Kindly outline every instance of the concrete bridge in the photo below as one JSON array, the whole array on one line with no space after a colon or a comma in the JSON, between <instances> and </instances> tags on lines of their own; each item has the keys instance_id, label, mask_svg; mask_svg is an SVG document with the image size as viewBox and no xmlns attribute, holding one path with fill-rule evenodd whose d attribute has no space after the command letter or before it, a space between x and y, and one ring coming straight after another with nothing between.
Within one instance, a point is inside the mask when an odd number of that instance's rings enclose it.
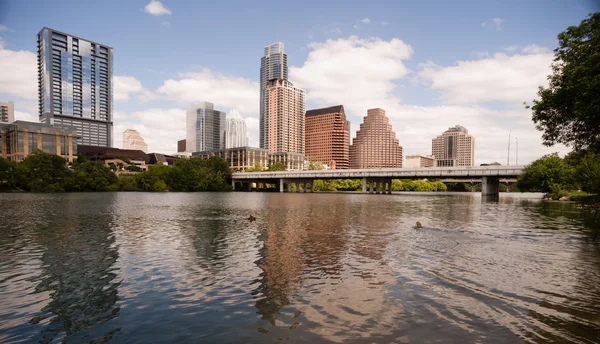
<instances>
[{"instance_id":1,"label":"concrete bridge","mask_svg":"<svg viewBox=\"0 0 600 344\"><path fill-rule=\"evenodd\" d=\"M392 194L392 179L441 179L464 180L468 181L480 178L482 185L482 196L498 196L499 192L500 179L515 178L523 172L524 166L479 166L475 167L447 167L425 168L391 168L369 169L321 170L264 172L238 172L232 174L232 186L236 189L250 191L252 183L263 184L274 184L279 186L279 192L292 191L292 184L295 184L296 193L301 189L305 192L314 192L313 184L316 179L326 180L331 179L362 179L362 192Z\"/></svg>"}]
</instances>

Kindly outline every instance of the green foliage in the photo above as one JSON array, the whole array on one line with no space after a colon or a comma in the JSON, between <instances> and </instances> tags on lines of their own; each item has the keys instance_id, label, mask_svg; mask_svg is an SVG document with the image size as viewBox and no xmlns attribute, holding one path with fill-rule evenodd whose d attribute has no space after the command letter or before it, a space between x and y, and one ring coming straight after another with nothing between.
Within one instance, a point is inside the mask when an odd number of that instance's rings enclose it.
<instances>
[{"instance_id":1,"label":"green foliage","mask_svg":"<svg viewBox=\"0 0 600 344\"><path fill-rule=\"evenodd\" d=\"M555 153L546 155L526 166L524 171L519 177L517 181L517 187L523 191L529 191L551 193L558 194L561 190L573 188L573 177L574 169L571 167Z\"/></svg>"},{"instance_id":2,"label":"green foliage","mask_svg":"<svg viewBox=\"0 0 600 344\"><path fill-rule=\"evenodd\" d=\"M36 151L25 158L21 163L17 164L15 177L17 185L24 190L35 192L57 192L64 191L63 183L65 179L70 173L66 166L66 162L62 157L45 153L41 151Z\"/></svg>"},{"instance_id":3,"label":"green foliage","mask_svg":"<svg viewBox=\"0 0 600 344\"><path fill-rule=\"evenodd\" d=\"M286 164L283 162L277 162L279 163L275 163L269 164L268 170L269 172L276 171L285 171L286 169Z\"/></svg>"},{"instance_id":4,"label":"green foliage","mask_svg":"<svg viewBox=\"0 0 600 344\"><path fill-rule=\"evenodd\" d=\"M392 180L392 191L417 191L426 192L443 191L447 191L446 185L440 181L418 180Z\"/></svg>"},{"instance_id":5,"label":"green foliage","mask_svg":"<svg viewBox=\"0 0 600 344\"><path fill-rule=\"evenodd\" d=\"M573 147L576 151L589 150L600 153L600 13L594 13L581 22L579 26L571 26L558 35L559 46L555 51L555 56L548 88L540 87L538 92L539 100L534 100L532 108L533 112L532 118L538 130L543 132L542 138L545 145L550 146L560 143Z\"/></svg>"},{"instance_id":6,"label":"green foliage","mask_svg":"<svg viewBox=\"0 0 600 344\"><path fill-rule=\"evenodd\" d=\"M155 165L149 167L148 171L141 172L134 176L123 175L119 178L111 169L100 162L95 162L79 157L70 170L62 157L41 152L34 152L19 164L0 158L0 190L21 190L37 192L80 191L190 191L219 191L230 190L231 171L225 160L215 157L204 159L197 157L178 160L175 166ZM128 170L141 171L138 167L130 165Z\"/></svg>"},{"instance_id":7,"label":"green foliage","mask_svg":"<svg viewBox=\"0 0 600 344\"><path fill-rule=\"evenodd\" d=\"M324 170L324 166L320 162L316 162L310 161L308 168L308 170Z\"/></svg>"},{"instance_id":8,"label":"green foliage","mask_svg":"<svg viewBox=\"0 0 600 344\"><path fill-rule=\"evenodd\" d=\"M564 160L567 165L574 167L574 172L573 179L576 187L586 192L600 195L600 154L589 152L590 151L585 152L574 152L567 155Z\"/></svg>"},{"instance_id":9,"label":"green foliage","mask_svg":"<svg viewBox=\"0 0 600 344\"><path fill-rule=\"evenodd\" d=\"M129 166L125 167L125 170L132 172L140 172L144 171L139 167L134 165L127 165Z\"/></svg>"},{"instance_id":10,"label":"green foliage","mask_svg":"<svg viewBox=\"0 0 600 344\"><path fill-rule=\"evenodd\" d=\"M82 163L73 163L73 173L65 178L64 183L64 187L66 191L108 191L117 189L118 185L118 179L114 172L112 171L101 162L93 162L88 160Z\"/></svg>"},{"instance_id":11,"label":"green foliage","mask_svg":"<svg viewBox=\"0 0 600 344\"><path fill-rule=\"evenodd\" d=\"M17 164L12 161L6 159L0 158L0 190L13 190L17 187L15 183L15 178Z\"/></svg>"},{"instance_id":12,"label":"green foliage","mask_svg":"<svg viewBox=\"0 0 600 344\"><path fill-rule=\"evenodd\" d=\"M258 161L254 166L246 169L245 172L264 172L265 170L260 164Z\"/></svg>"}]
</instances>

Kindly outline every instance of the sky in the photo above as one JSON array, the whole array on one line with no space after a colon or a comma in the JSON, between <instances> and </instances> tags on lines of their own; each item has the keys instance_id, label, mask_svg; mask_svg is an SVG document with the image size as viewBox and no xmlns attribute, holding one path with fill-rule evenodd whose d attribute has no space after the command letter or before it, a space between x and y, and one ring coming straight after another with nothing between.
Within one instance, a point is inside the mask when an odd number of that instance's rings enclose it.
<instances>
[{"instance_id":1,"label":"sky","mask_svg":"<svg viewBox=\"0 0 600 344\"><path fill-rule=\"evenodd\" d=\"M38 121L36 35L45 26L112 47L114 60L114 147L122 148L122 131L128 128L138 129L153 152L174 153L178 139L185 139L185 109L196 102L210 101L222 112L236 107L247 122L250 146L258 146L260 61L266 45L281 41L288 56L289 80L306 91L307 109L343 104L354 136L369 108L384 108L405 154L431 154L431 139L455 125L463 125L475 139L475 164L497 161L506 165L510 132L511 138L510 164L516 164L517 149L520 164L526 164L545 154L558 152L562 155L570 150L565 146L544 147L524 103L535 99L538 86L546 85L559 33L572 25L577 25L590 13L600 11L600 3L594 0L418 1L257 1L108 0L98 1L62 0L0 0L0 101L14 100L17 120Z\"/></svg>"}]
</instances>

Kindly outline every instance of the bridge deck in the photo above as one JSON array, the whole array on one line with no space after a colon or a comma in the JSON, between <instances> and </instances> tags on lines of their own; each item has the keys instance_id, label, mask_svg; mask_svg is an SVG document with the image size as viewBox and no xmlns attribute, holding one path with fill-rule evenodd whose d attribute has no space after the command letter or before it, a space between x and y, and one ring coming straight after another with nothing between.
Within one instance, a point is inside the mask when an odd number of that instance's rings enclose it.
<instances>
[{"instance_id":1,"label":"bridge deck","mask_svg":"<svg viewBox=\"0 0 600 344\"><path fill-rule=\"evenodd\" d=\"M494 177L505 178L516 177L524 171L524 166L478 166L476 167L451 167L423 168L392 168L370 169L322 170L292 171L260 172L241 172L233 173L232 179L237 180L255 180L278 179L347 179L370 178L391 178L395 179L424 178L450 178L454 179L471 178Z\"/></svg>"}]
</instances>

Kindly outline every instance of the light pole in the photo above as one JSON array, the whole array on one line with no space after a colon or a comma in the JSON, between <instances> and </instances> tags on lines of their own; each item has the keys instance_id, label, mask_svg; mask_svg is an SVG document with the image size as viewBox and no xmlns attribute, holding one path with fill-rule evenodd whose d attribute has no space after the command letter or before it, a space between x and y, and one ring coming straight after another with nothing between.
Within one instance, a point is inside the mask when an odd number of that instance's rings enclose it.
<instances>
[{"instance_id":1,"label":"light pole","mask_svg":"<svg viewBox=\"0 0 600 344\"><path fill-rule=\"evenodd\" d=\"M517 137L515 137L515 140L517 144L517 166L519 166L519 138Z\"/></svg>"},{"instance_id":2,"label":"light pole","mask_svg":"<svg viewBox=\"0 0 600 344\"><path fill-rule=\"evenodd\" d=\"M511 132L512 130L509 131L508 144L508 151L507 162L507 166L509 166L510 162L510 144Z\"/></svg>"}]
</instances>

